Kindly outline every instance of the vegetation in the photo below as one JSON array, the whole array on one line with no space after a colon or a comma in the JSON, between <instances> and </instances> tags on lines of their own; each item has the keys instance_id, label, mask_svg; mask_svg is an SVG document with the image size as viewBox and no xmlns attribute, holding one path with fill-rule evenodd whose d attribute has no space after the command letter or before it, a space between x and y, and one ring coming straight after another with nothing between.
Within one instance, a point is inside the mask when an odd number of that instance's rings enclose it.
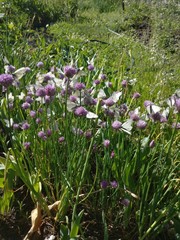
<instances>
[{"instance_id":1,"label":"vegetation","mask_svg":"<svg viewBox=\"0 0 180 240\"><path fill-rule=\"evenodd\" d=\"M2 50L0 54L0 134L0 238L9 239L15 236L19 239L35 239L39 236L43 239L71 239L180 239L179 200L180 196L179 181L180 151L179 153L180 127L179 50L180 18L178 1L129 1L72 0L66 1L11 0L0 2L0 20L1 26L0 45ZM13 228L19 222L18 230ZM29 218L30 214L32 220L30 224Z\"/></svg>"}]
</instances>

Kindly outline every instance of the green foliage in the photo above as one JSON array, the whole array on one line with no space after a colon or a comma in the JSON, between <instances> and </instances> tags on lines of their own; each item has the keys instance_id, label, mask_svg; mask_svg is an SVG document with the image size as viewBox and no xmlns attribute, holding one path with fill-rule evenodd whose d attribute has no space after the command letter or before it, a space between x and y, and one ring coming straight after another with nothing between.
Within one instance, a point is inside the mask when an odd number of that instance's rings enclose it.
<instances>
[{"instance_id":1,"label":"green foliage","mask_svg":"<svg viewBox=\"0 0 180 240\"><path fill-rule=\"evenodd\" d=\"M5 152L5 157L0 157L0 213L8 212L13 205L14 196L13 192L16 187L16 181L20 178L27 188L34 202L38 201L48 213L47 203L61 201L56 217L59 222L66 221L60 227L61 239L77 238L83 231L81 224L83 211L90 209L95 216L99 214L103 224L104 239L110 239L109 226L119 226L125 239L131 239L135 237L142 239L162 239L164 235L170 236L170 230L178 234L179 218L179 181L178 177L179 169L179 129L172 128L172 124L179 123L179 115L175 110L175 105L169 108L168 122L164 123L157 122L149 118L147 128L142 131L136 128L136 123L133 121L131 135L122 130L114 131L111 126L115 118L105 114L105 110L100 103L102 99L98 99L98 95L102 89L105 93L107 98L117 91L123 93L116 103L118 110L123 103L129 107L126 115L118 115L118 119L124 123L128 120L130 111L138 110L141 117L146 120L149 115L143 104L145 100L149 99L161 107L161 112L168 109L167 100L179 87L178 46L178 8L174 5L150 5L138 1L126 4L124 13L121 7L117 8L122 1L83 1L83 3L75 1L45 1L41 5L39 1L24 1L13 0L2 9L0 42L2 50L0 54L1 59L0 64L1 73L4 73L4 65L11 64L17 68L29 66L32 71L23 75L19 80L19 87L11 86L6 93L1 93L1 109L0 113L1 121L1 151ZM24 111L21 107L26 98L21 96L22 91L26 96L28 91L27 86L32 83L36 89L39 85L46 86L45 82L40 82L53 66L53 81L61 83L60 76L63 72L63 67L71 63L79 70L73 81L85 82L87 88L93 90L90 96L98 100L97 106L87 105L88 110L98 115L99 121L95 119L78 118L70 108L68 91L61 95L63 85L58 85L55 98L48 104L38 100L35 92L30 109ZM10 126L12 121L22 124L25 120L29 122L31 126L26 132L21 129L15 130ZM42 26L58 20L60 21L46 29L46 33L37 32L30 28L37 26ZM38 131L53 129L53 134L44 141L38 137ZM84 132L92 131L92 139L85 138L85 134L73 133L73 127ZM37 110L37 117L42 120L39 126L29 114L31 110ZM94 80L99 79L101 73L106 73L107 79L94 86ZM88 62L93 62L95 68L92 72L87 70ZM100 188L101 180L106 180L109 184L107 188ZM105 149L103 142L106 138L110 140L110 147ZM134 100L132 96L134 92L140 92L141 98ZM35 66L40 60L45 64L41 70ZM125 79L128 83L128 87L123 89L121 82ZM27 141L31 143L30 149L25 149L23 144ZM118 186L114 188L110 184L113 180L117 180ZM65 140L62 144L57 141L60 136L64 136ZM153 149L149 145L153 138L156 144ZM129 201L127 206L122 204L124 199ZM108 124L104 127L100 124L100 120ZM77 94L71 87L72 94ZM117 109L109 108L117 113ZM8 106L13 103L13 109ZM43 109L42 114L37 109ZM15 16L19 13L19 20ZM83 104L80 98L79 104ZM13 76L17 76L17 71ZM111 3L110 7L106 6Z\"/></svg>"},{"instance_id":2,"label":"green foliage","mask_svg":"<svg viewBox=\"0 0 180 240\"><path fill-rule=\"evenodd\" d=\"M113 11L121 6L122 2L122 0L118 1L120 0L93 0L93 7L99 11L100 13L105 12L109 12Z\"/></svg>"}]
</instances>

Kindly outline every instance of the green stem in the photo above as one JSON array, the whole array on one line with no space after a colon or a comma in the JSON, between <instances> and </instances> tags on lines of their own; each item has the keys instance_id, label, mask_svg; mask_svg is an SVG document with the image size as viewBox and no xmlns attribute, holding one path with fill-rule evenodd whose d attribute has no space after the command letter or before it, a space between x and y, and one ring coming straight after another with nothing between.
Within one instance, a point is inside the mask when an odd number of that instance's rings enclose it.
<instances>
[{"instance_id":1,"label":"green stem","mask_svg":"<svg viewBox=\"0 0 180 240\"><path fill-rule=\"evenodd\" d=\"M72 221L73 223L75 219L76 209L78 204L80 192L82 185L86 170L90 154L90 152L91 152L94 140L94 136L91 140L89 148L87 153L85 162L84 167L82 172L80 181L76 196L76 200L74 205L72 217Z\"/></svg>"}]
</instances>

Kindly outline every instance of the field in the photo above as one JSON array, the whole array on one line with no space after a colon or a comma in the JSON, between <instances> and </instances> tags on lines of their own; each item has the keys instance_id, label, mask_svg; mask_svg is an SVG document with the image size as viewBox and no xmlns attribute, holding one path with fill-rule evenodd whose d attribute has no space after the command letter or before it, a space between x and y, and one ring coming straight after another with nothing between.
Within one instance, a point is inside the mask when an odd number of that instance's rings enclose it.
<instances>
[{"instance_id":1,"label":"field","mask_svg":"<svg viewBox=\"0 0 180 240\"><path fill-rule=\"evenodd\" d=\"M31 0L12 0L8 1L0 1L0 120L0 239L8 240L19 239L26 239L97 240L176 240L180 239L180 186L179 182L180 160L180 34L180 5L178 1L108 0Z\"/></svg>"}]
</instances>

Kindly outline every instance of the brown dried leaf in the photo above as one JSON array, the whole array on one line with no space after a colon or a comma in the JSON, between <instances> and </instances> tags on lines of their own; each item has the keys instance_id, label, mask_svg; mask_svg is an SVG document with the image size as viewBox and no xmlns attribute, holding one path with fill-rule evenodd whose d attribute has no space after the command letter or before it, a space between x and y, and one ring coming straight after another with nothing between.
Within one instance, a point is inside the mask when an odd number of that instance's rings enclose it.
<instances>
[{"instance_id":1,"label":"brown dried leaf","mask_svg":"<svg viewBox=\"0 0 180 240\"><path fill-rule=\"evenodd\" d=\"M55 201L57 202L52 203L54 204L48 205L48 207L50 211L53 210L57 210L58 208L59 203L60 205L60 201Z\"/></svg>"},{"instance_id":2,"label":"brown dried leaf","mask_svg":"<svg viewBox=\"0 0 180 240\"><path fill-rule=\"evenodd\" d=\"M40 226L41 226L42 220L43 216L42 218L41 207L39 203L37 203L37 209L36 207L33 211L32 209L31 216L31 225L32 225L30 229L27 234L23 240L27 240L31 238L33 234L34 233L38 231ZM58 207L58 206L60 203L60 201L57 201L53 203L54 204L48 205L49 212L50 211L54 210L57 211Z\"/></svg>"},{"instance_id":3,"label":"brown dried leaf","mask_svg":"<svg viewBox=\"0 0 180 240\"><path fill-rule=\"evenodd\" d=\"M32 225L30 229L24 239L25 240L31 239L30 238L34 232L38 231L39 228L42 222L42 217L40 204L38 202L37 204L37 208L33 210L32 209L31 216L31 225Z\"/></svg>"}]
</instances>

